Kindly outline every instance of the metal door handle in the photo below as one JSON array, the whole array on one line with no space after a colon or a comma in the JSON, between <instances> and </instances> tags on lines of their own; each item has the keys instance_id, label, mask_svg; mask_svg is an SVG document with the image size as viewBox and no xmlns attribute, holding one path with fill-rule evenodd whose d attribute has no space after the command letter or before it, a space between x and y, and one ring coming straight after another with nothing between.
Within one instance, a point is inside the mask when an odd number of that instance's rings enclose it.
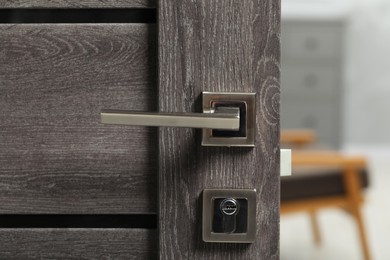
<instances>
[{"instance_id":1,"label":"metal door handle","mask_svg":"<svg viewBox=\"0 0 390 260\"><path fill-rule=\"evenodd\" d=\"M168 127L184 127L193 128L212 129L225 130L238 131L240 127L240 110L236 107L218 107L207 113L153 113L117 110L103 110L101 113L101 122L105 124L115 124L126 125L145 126Z\"/></svg>"},{"instance_id":2,"label":"metal door handle","mask_svg":"<svg viewBox=\"0 0 390 260\"><path fill-rule=\"evenodd\" d=\"M202 99L203 113L154 113L133 111L115 110L105 110L101 111L101 122L105 124L112 124L142 126L175 127L202 128L202 146L223 146L254 147L256 118L255 113L255 93L237 93L215 92L202 92Z\"/></svg>"}]
</instances>

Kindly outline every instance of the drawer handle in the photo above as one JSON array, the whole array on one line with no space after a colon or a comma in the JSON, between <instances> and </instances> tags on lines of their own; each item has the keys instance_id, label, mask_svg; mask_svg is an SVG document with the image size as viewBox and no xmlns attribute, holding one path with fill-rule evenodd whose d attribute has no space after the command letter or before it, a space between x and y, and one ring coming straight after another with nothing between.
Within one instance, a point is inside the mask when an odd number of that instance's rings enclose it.
<instances>
[{"instance_id":1,"label":"drawer handle","mask_svg":"<svg viewBox=\"0 0 390 260\"><path fill-rule=\"evenodd\" d=\"M319 45L319 43L318 39L313 37L308 37L310 38L307 38L305 43L306 49L310 51L314 51L318 49Z\"/></svg>"},{"instance_id":2,"label":"drawer handle","mask_svg":"<svg viewBox=\"0 0 390 260\"><path fill-rule=\"evenodd\" d=\"M315 88L318 84L318 79L316 75L310 74L308 76L307 74L305 78L304 79L304 83L307 88Z\"/></svg>"}]
</instances>

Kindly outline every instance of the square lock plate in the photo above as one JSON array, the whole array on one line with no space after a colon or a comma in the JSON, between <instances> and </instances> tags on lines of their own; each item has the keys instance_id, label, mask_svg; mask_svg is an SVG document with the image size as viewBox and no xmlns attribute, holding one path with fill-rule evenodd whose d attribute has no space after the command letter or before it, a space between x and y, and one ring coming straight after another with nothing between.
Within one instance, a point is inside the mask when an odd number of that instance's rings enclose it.
<instances>
[{"instance_id":1,"label":"square lock plate","mask_svg":"<svg viewBox=\"0 0 390 260\"><path fill-rule=\"evenodd\" d=\"M253 243L256 235L256 189L205 189L203 192L203 208L202 231L203 241L208 242L231 243Z\"/></svg>"},{"instance_id":2,"label":"square lock plate","mask_svg":"<svg viewBox=\"0 0 390 260\"><path fill-rule=\"evenodd\" d=\"M211 113L212 110L218 107L238 107L240 110L240 131L221 131L213 129L203 129L202 136L202 146L223 146L254 147L255 139L255 132L256 118L255 114L256 110L255 105L256 102L255 97L255 93L235 93L213 92L202 92L203 108L203 113Z\"/></svg>"}]
</instances>

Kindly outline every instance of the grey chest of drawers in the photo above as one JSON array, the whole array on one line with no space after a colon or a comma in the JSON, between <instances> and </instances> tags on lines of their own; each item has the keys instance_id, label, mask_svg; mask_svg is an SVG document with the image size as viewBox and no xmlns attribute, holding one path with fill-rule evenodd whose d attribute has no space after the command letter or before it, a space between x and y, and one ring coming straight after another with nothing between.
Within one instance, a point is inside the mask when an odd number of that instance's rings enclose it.
<instances>
[{"instance_id":1,"label":"grey chest of drawers","mask_svg":"<svg viewBox=\"0 0 390 260\"><path fill-rule=\"evenodd\" d=\"M281 125L283 129L312 129L317 132L320 143L330 147L336 148L340 147L340 140L342 133L342 107L343 85L343 39L345 28L345 22L339 19L335 20L301 19L285 19L282 24L282 72L281 80L283 90L281 96Z\"/></svg>"}]
</instances>

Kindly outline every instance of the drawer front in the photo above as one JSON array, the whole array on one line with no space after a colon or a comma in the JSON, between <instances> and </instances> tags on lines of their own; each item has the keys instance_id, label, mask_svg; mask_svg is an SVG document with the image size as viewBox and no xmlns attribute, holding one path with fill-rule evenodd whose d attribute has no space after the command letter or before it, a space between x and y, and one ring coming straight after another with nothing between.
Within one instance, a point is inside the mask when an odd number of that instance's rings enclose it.
<instances>
[{"instance_id":1,"label":"drawer front","mask_svg":"<svg viewBox=\"0 0 390 260\"><path fill-rule=\"evenodd\" d=\"M340 124L340 111L336 102L329 102L319 99L310 99L312 100L301 99L300 101L296 100L295 102L281 102L281 127L284 129L312 129L318 133L319 143L336 147L338 147L341 133Z\"/></svg>"},{"instance_id":2,"label":"drawer front","mask_svg":"<svg viewBox=\"0 0 390 260\"><path fill-rule=\"evenodd\" d=\"M299 96L307 98L315 97L330 98L340 94L340 76L337 69L331 66L292 66L288 64L282 64L281 83L283 87L282 95L282 101L288 101L288 97L292 96L296 97Z\"/></svg>"},{"instance_id":3,"label":"drawer front","mask_svg":"<svg viewBox=\"0 0 390 260\"><path fill-rule=\"evenodd\" d=\"M136 24L99 25L77 24L22 24L10 25L2 24L0 28L0 112L0 214L111 214L156 213L157 171L157 129L102 125L100 121L100 111L104 108L155 111L157 107L155 48L156 31L154 25Z\"/></svg>"},{"instance_id":4,"label":"drawer front","mask_svg":"<svg viewBox=\"0 0 390 260\"><path fill-rule=\"evenodd\" d=\"M339 59L340 57L342 45L342 25L338 24L310 24L299 23L295 24L285 24L282 28L282 59L285 57L303 59Z\"/></svg>"}]
</instances>

